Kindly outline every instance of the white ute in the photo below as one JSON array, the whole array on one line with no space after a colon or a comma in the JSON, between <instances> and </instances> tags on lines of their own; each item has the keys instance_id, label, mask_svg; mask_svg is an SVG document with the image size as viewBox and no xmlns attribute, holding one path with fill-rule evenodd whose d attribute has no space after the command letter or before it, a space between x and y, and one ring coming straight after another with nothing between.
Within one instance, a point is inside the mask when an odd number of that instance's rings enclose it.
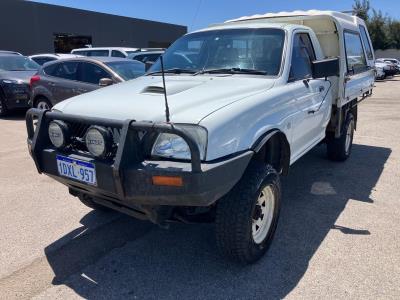
<instances>
[{"instance_id":1,"label":"white ute","mask_svg":"<svg viewBox=\"0 0 400 300\"><path fill-rule=\"evenodd\" d=\"M228 258L245 263L254 262L265 253L273 237L278 221L281 197L280 176L287 174L291 165L319 143L326 142L328 158L337 161L345 161L351 153L353 135L357 122L357 104L372 93L374 81L374 54L365 23L355 16L329 11L296 11L243 17L188 34L177 40L163 55L163 68L159 59L146 76L69 99L56 105L52 111L30 110L27 114L28 145L39 172L44 173L69 187L69 192L90 207L113 209L162 225L169 221L194 222L215 222L218 247ZM39 118L36 127L32 124L35 118Z\"/></svg>"}]
</instances>

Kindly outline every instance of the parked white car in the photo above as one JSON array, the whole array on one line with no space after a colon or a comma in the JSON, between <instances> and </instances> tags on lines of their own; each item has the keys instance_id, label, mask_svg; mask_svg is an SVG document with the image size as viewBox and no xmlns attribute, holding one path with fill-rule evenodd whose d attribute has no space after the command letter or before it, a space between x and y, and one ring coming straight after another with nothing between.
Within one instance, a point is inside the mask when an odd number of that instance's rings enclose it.
<instances>
[{"instance_id":1,"label":"parked white car","mask_svg":"<svg viewBox=\"0 0 400 300\"><path fill-rule=\"evenodd\" d=\"M357 17L337 12L319 11L298 11L244 17L188 34L177 40L154 65L147 75L140 78L69 99L56 105L52 111L30 110L27 115L28 145L38 170L67 186L70 193L92 208L109 208L162 225L169 221L196 222L216 222L217 245L228 258L247 263L254 262L263 255L271 243L278 221L281 199L280 177L288 174L290 166L322 141L326 142L328 158L337 161L344 161L350 156L358 115L357 104L372 93L374 82L374 53L365 23ZM33 123L35 117L38 121L35 131ZM164 72L161 64L164 60Z\"/></svg>"},{"instance_id":2,"label":"parked white car","mask_svg":"<svg viewBox=\"0 0 400 300\"><path fill-rule=\"evenodd\" d=\"M164 50L160 48L138 48L116 47L92 47L90 48L81 48L75 49L71 51L71 54L76 54L86 56L107 56L125 58L134 53L145 51L153 51Z\"/></svg>"},{"instance_id":3,"label":"parked white car","mask_svg":"<svg viewBox=\"0 0 400 300\"><path fill-rule=\"evenodd\" d=\"M48 53L46 54L38 54L29 56L30 60L31 59L40 65L42 65L48 62L57 60L61 59L74 58L82 57L81 55L69 54L61 54L55 53L57 54Z\"/></svg>"},{"instance_id":4,"label":"parked white car","mask_svg":"<svg viewBox=\"0 0 400 300\"><path fill-rule=\"evenodd\" d=\"M376 79L381 80L385 79L387 75L386 74L390 69L389 65L387 63L379 62L375 62L375 71L376 69L375 77Z\"/></svg>"}]
</instances>

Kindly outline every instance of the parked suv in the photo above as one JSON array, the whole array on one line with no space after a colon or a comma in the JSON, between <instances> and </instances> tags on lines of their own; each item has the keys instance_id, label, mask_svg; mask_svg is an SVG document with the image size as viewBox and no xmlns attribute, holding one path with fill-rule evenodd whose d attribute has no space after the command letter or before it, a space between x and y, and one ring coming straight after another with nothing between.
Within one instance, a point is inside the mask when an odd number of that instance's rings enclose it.
<instances>
[{"instance_id":1,"label":"parked suv","mask_svg":"<svg viewBox=\"0 0 400 300\"><path fill-rule=\"evenodd\" d=\"M291 165L321 142L327 143L327 156L334 161L344 161L351 155L353 136L359 116L357 109L358 103L371 94L374 84L374 53L365 23L359 18L338 12L296 11L241 18L191 33L179 38L154 65L146 76L64 101L55 106L53 111L30 110L27 115L28 147L39 172L45 174L67 186L70 193L92 208L109 208L162 225L169 221L192 222L215 222L217 246L226 257L245 263L254 262L263 255L271 243L278 222L281 200L280 177L288 174ZM35 116L39 119L35 131L33 123Z\"/></svg>"},{"instance_id":2,"label":"parked suv","mask_svg":"<svg viewBox=\"0 0 400 300\"><path fill-rule=\"evenodd\" d=\"M21 55L11 54L0 54L0 116L6 115L10 110L18 108L29 108L30 91L29 88L29 81L33 74L35 74L39 68L38 64L28 58Z\"/></svg>"},{"instance_id":3,"label":"parked suv","mask_svg":"<svg viewBox=\"0 0 400 300\"><path fill-rule=\"evenodd\" d=\"M58 102L77 95L92 91L102 87L136 78L145 74L145 66L143 63L123 58L101 57L96 58L80 57L82 58L64 59L45 64L36 75L31 78L30 82L32 93L32 106L41 109L49 109Z\"/></svg>"}]
</instances>

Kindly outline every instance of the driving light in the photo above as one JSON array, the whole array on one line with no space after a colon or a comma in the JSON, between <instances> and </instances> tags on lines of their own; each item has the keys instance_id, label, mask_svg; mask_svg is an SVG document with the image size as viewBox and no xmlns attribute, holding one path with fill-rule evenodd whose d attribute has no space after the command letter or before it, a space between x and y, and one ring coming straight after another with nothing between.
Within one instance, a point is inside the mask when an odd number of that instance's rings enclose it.
<instances>
[{"instance_id":1,"label":"driving light","mask_svg":"<svg viewBox=\"0 0 400 300\"><path fill-rule=\"evenodd\" d=\"M188 145L184 140L184 139L177 135L168 133L161 133L157 138L153 146L152 151L153 156L178 159L190 159L191 157L190 149ZM200 151L200 158L203 159L205 158L206 147L207 141L207 132L205 128L195 125L176 125L176 127L186 132L190 136L194 139L198 146Z\"/></svg>"},{"instance_id":2,"label":"driving light","mask_svg":"<svg viewBox=\"0 0 400 300\"><path fill-rule=\"evenodd\" d=\"M69 137L68 133L69 135L68 125L61 121L55 120L57 121L51 121L48 128L48 132L51 143L57 148L64 148L67 143Z\"/></svg>"},{"instance_id":3,"label":"driving light","mask_svg":"<svg viewBox=\"0 0 400 300\"><path fill-rule=\"evenodd\" d=\"M97 126L92 126L87 130L85 138L86 146L88 150L93 156L103 158L109 153L111 145L112 138L110 132L105 128Z\"/></svg>"}]
</instances>

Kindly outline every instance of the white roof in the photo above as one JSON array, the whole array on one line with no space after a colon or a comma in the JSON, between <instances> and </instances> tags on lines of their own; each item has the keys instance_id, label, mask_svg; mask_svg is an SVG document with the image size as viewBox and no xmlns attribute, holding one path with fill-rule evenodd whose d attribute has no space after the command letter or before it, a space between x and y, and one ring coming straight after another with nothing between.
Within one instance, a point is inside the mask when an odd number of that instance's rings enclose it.
<instances>
[{"instance_id":1,"label":"white roof","mask_svg":"<svg viewBox=\"0 0 400 300\"><path fill-rule=\"evenodd\" d=\"M328 11L312 10L304 11L296 10L298 11L286 12L287 11L275 13L258 14L251 16L246 16L226 21L225 23L231 23L236 22L247 21L267 19L277 18L294 17L300 17L298 18L306 17L327 16L335 19L341 23L350 23L353 25L357 24L358 17L349 14L333 11Z\"/></svg>"},{"instance_id":2,"label":"white roof","mask_svg":"<svg viewBox=\"0 0 400 300\"><path fill-rule=\"evenodd\" d=\"M84 50L88 51L93 50L114 50L131 51L136 51L140 49L141 48L137 48L121 47L90 47L86 48L80 48L74 49L71 51Z\"/></svg>"}]
</instances>

